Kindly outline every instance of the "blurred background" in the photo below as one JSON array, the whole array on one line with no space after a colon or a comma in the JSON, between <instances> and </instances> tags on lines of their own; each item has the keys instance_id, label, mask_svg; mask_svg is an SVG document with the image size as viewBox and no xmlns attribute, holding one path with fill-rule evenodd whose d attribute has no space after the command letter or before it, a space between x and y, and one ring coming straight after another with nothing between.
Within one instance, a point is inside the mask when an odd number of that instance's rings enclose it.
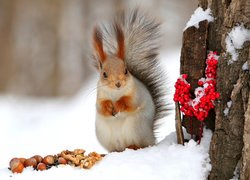
<instances>
[{"instance_id":1,"label":"blurred background","mask_svg":"<svg viewBox=\"0 0 250 180\"><path fill-rule=\"evenodd\" d=\"M92 29L95 24L110 19L115 12L121 9L139 6L153 16L159 18L163 23L162 51L160 55L162 66L167 70L170 83L166 83L166 92L170 92L168 103L172 103L172 94L174 90L174 83L179 75L179 67L182 33L186 23L197 7L197 0L89 0L0 0L0 148L0 169L6 167L10 159L14 157L29 157L35 154L45 155L57 153L64 149L73 149L81 147L88 151L106 152L97 141L95 134L95 111L96 85L98 78L98 74L92 66L93 63L90 58L91 52L91 39ZM161 125L157 130L157 138L158 142L175 130L174 114L172 110L171 115L162 119Z\"/></svg>"},{"instance_id":2,"label":"blurred background","mask_svg":"<svg viewBox=\"0 0 250 180\"><path fill-rule=\"evenodd\" d=\"M93 75L95 75L95 69L91 68L91 60L89 57L91 53L91 45L90 41L92 28L95 23L108 19L117 11L123 8L130 8L136 6L141 6L154 16L159 18L163 23L164 40L163 40L164 46L162 50L165 54L175 49L181 49L182 31L191 15L198 5L197 0L103 0L4 0L0 0L0 94L9 94L21 96L44 97L69 97L77 93L90 82Z\"/></svg>"}]
</instances>

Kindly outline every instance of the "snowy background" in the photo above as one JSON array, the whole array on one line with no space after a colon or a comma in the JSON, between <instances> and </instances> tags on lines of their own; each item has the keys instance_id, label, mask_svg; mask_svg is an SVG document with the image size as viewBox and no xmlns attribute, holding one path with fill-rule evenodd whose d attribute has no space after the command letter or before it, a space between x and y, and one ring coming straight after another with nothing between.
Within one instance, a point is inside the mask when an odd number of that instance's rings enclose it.
<instances>
[{"instance_id":1,"label":"snowy background","mask_svg":"<svg viewBox=\"0 0 250 180\"><path fill-rule=\"evenodd\" d=\"M163 124L159 130L158 139L158 144L154 146L136 151L132 150L127 150L120 153L111 153L106 156L90 170L85 170L66 166L54 167L45 171L36 171L31 168L27 168L20 174L14 174L8 170L9 162L13 157L23 157L28 158L37 154L43 156L51 154L56 154L66 149L71 150L78 148L84 149L88 152L95 151L99 153L107 153L99 144L96 138L94 129L95 111L96 81L99 78L95 75L85 82L80 91L70 98L60 98L24 97L6 93L0 96L0 180L19 180L48 179L52 178L59 179L70 179L74 180L83 179L149 179L163 180L167 179L184 180L182 179L199 180L206 179L211 168L208 152L212 132L205 130L203 138L200 145L191 140L183 146L176 143L174 112L170 115L162 120ZM174 83L179 75L179 64L181 43L180 42L161 53L161 57L162 66L165 67L169 78L166 84L166 89L169 93L169 101L172 101L174 89ZM196 17L208 18L209 12L202 12L198 9L193 19L188 25L195 25L202 19ZM183 23L181 32L185 26ZM178 39L180 40L181 34L180 32ZM168 28L174 29L172 25Z\"/></svg>"},{"instance_id":2,"label":"snowy background","mask_svg":"<svg viewBox=\"0 0 250 180\"><path fill-rule=\"evenodd\" d=\"M107 153L99 144L95 136L94 126L95 106L95 97L96 93L95 84L92 80L87 87L71 99L35 99L19 98L8 95L0 97L0 115L1 119L0 134L0 155L1 159L0 164L0 180L15 179L21 180L55 178L58 179L98 179L102 178L115 179L125 179L129 178L136 179L174 179L179 180L186 179L195 180L206 179L211 168L209 161L208 148L211 136L211 131L205 131L204 138L200 146L193 141L186 143L184 147L176 144L176 139L173 113L169 116L163 119L165 125L161 127L158 139L160 142L156 146L136 151L130 150L120 153L112 153L107 156L90 170L79 169L68 166L54 167L46 171L40 172L34 170L30 168L26 168L22 174L13 174L7 169L10 159L14 157L30 157L37 154L44 156L51 154L56 154L65 149L72 150L76 148L83 148L88 152L95 151L99 153ZM173 86L174 82L178 76L178 66L180 50L177 49L168 54L163 54L162 59L169 58L176 60L166 66L169 74L172 74L168 84L172 89L170 90L173 94Z\"/></svg>"}]
</instances>

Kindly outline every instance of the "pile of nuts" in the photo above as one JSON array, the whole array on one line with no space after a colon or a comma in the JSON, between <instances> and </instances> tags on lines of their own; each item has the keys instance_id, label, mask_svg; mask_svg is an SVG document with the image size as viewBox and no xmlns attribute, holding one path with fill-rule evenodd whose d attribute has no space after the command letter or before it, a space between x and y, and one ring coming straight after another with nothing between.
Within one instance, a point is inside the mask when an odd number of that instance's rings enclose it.
<instances>
[{"instance_id":1,"label":"pile of nuts","mask_svg":"<svg viewBox=\"0 0 250 180\"><path fill-rule=\"evenodd\" d=\"M36 155L27 159L23 158L12 158L9 164L9 169L14 173L22 173L23 169L27 167L32 167L36 170L38 170L42 171L50 168L53 166L64 165L68 164L72 166L78 167L86 169L90 169L96 162L101 160L102 159L102 155L95 152L92 152L87 155L84 154L86 150L80 149L76 149L73 151L65 150L60 153L56 155L48 155L44 157L40 156L41 155Z\"/></svg>"}]
</instances>

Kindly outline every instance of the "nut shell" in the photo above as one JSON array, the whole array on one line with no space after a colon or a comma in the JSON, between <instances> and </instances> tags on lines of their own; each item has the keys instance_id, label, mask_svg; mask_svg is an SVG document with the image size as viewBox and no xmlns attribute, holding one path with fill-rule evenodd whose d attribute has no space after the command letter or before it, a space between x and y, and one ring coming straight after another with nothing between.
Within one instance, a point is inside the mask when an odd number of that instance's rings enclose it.
<instances>
[{"instance_id":1,"label":"nut shell","mask_svg":"<svg viewBox=\"0 0 250 180\"><path fill-rule=\"evenodd\" d=\"M24 163L26 159L27 158L18 158L21 162L23 165Z\"/></svg>"},{"instance_id":2,"label":"nut shell","mask_svg":"<svg viewBox=\"0 0 250 180\"><path fill-rule=\"evenodd\" d=\"M37 162L38 163L42 162L43 158L43 157L39 155L36 155L32 157L35 158Z\"/></svg>"},{"instance_id":3,"label":"nut shell","mask_svg":"<svg viewBox=\"0 0 250 180\"><path fill-rule=\"evenodd\" d=\"M28 158L30 159L26 159L24 162L24 167L30 167L28 166L36 167L37 166L37 162L35 158Z\"/></svg>"},{"instance_id":4,"label":"nut shell","mask_svg":"<svg viewBox=\"0 0 250 180\"><path fill-rule=\"evenodd\" d=\"M47 155L49 156L45 156L42 161L43 163L47 165L51 165L55 163L55 160L53 156L51 155Z\"/></svg>"},{"instance_id":5,"label":"nut shell","mask_svg":"<svg viewBox=\"0 0 250 180\"><path fill-rule=\"evenodd\" d=\"M58 158L58 163L61 164L67 164L68 162L65 158L61 157Z\"/></svg>"},{"instance_id":6,"label":"nut shell","mask_svg":"<svg viewBox=\"0 0 250 180\"><path fill-rule=\"evenodd\" d=\"M24 168L24 166L18 158L14 158L12 159L11 159L10 163L9 163L11 171L14 173L22 173L22 172Z\"/></svg>"},{"instance_id":7,"label":"nut shell","mask_svg":"<svg viewBox=\"0 0 250 180\"><path fill-rule=\"evenodd\" d=\"M37 166L37 170L38 170L42 171L47 169L46 166L47 165L43 163L39 163Z\"/></svg>"},{"instance_id":8,"label":"nut shell","mask_svg":"<svg viewBox=\"0 0 250 180\"><path fill-rule=\"evenodd\" d=\"M85 152L85 150L81 149L75 149L73 152L73 154L84 154Z\"/></svg>"}]
</instances>

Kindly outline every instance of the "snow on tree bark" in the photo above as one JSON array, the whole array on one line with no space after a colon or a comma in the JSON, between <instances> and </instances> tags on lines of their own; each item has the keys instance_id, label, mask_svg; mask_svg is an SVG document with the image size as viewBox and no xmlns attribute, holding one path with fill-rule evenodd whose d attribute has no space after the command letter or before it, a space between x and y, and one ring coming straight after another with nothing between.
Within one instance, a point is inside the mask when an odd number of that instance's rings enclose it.
<instances>
[{"instance_id":1,"label":"snow on tree bark","mask_svg":"<svg viewBox=\"0 0 250 180\"><path fill-rule=\"evenodd\" d=\"M210 24L208 35L208 44L207 49L220 52L222 56L220 58L218 67L217 90L221 95L220 100L216 103L215 114L216 112L215 127L215 131L213 135L210 147L210 154L212 169L209 179L229 179L233 177L233 173L238 161L242 158L240 177L240 179L249 179L250 175L249 165L250 159L250 152L249 148L250 144L249 135L250 137L249 128L250 124L249 119L249 105L250 79L249 71L242 70L242 66L247 60L249 66L250 42L245 42L242 49L237 49L238 54L239 52L238 60L229 65L228 63L232 58L230 54L226 53L227 49L225 40L231 30L236 26L241 25L248 29L250 28L250 0L237 0L231 1L215 0L203 1L205 0L200 0L200 4L204 9L207 4L212 9L212 13L215 18L214 22ZM223 113L229 101L232 101L232 105L229 110L227 116Z\"/></svg>"},{"instance_id":2,"label":"snow on tree bark","mask_svg":"<svg viewBox=\"0 0 250 180\"><path fill-rule=\"evenodd\" d=\"M247 35L246 41L241 48L234 48L237 55L237 60L232 62L232 54L228 53L228 43L226 40L233 29L240 26L250 30L250 0L236 0L232 1L226 0L199 0L199 5L204 9L211 8L214 21L208 25L207 21L200 21L199 28L191 27L187 28L183 34L183 45L181 55L181 74L185 73L189 75L189 81L194 90L197 86L197 80L204 76L205 66L205 59L207 51L218 51L220 56L217 73L217 90L220 94L220 98L216 103L215 112L212 111L206 122L212 130L215 125L214 132L210 146L210 155L212 168L209 179L228 179L232 178L236 166L239 161L241 165L240 170L240 180L249 179L250 175L249 165L250 159L250 124L249 119L250 113L249 106L250 78L249 69L242 68L247 61L250 68L250 35ZM184 117L183 124L187 129L188 132L198 135L199 129L199 122L193 118ZM193 128L189 126L192 119ZM231 44L235 45L231 38ZM250 31L246 30L247 34ZM231 106L227 107L229 103Z\"/></svg>"},{"instance_id":3,"label":"snow on tree bark","mask_svg":"<svg viewBox=\"0 0 250 180\"><path fill-rule=\"evenodd\" d=\"M198 80L203 77L204 77L205 73L206 61L207 51L206 47L207 47L208 25L207 19L199 23L199 28L197 28L193 26L186 29L183 34L183 44L181 52L181 63L180 70L181 74L188 74L188 79L187 79L191 86L191 92L194 92L195 88L199 87L198 86ZM186 127L188 133L193 134L199 136L200 134L199 130L200 124L202 122L199 121L194 117L183 116L183 126ZM208 127L213 130L214 128L214 111L212 110L209 115L205 122L207 126ZM192 99L194 97L194 93L193 95Z\"/></svg>"}]
</instances>

